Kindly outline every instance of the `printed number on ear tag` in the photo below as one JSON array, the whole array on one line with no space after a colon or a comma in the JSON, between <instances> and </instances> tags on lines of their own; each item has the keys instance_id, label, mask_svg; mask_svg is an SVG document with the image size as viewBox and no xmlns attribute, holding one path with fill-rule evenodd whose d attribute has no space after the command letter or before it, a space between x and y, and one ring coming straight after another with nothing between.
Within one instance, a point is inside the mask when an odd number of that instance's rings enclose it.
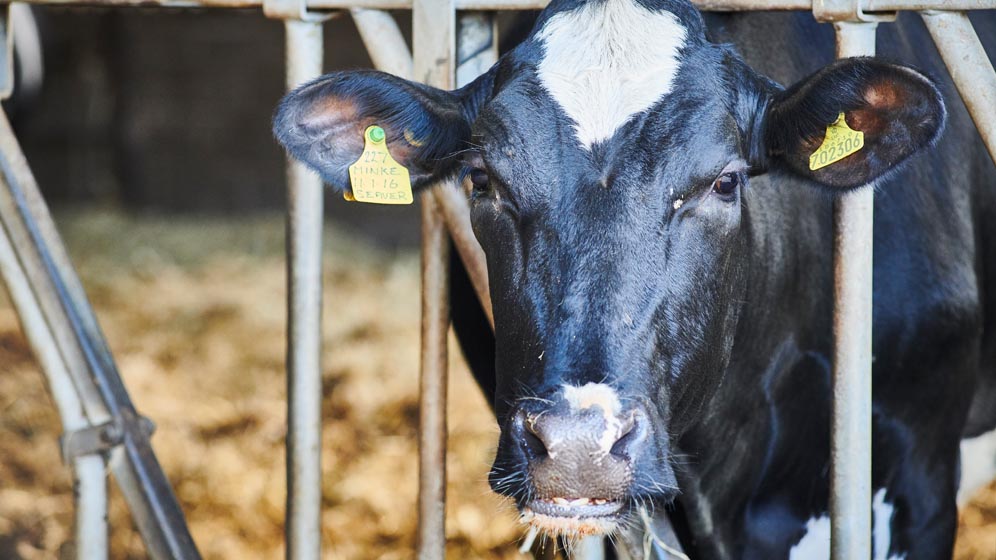
<instances>
[{"instance_id":1,"label":"printed number on ear tag","mask_svg":"<svg viewBox=\"0 0 996 560\"><path fill-rule=\"evenodd\" d=\"M360 158L348 167L352 193L344 193L345 200L379 204L413 204L413 199L409 171L393 159L387 148L385 132L380 126L374 125L367 128L364 133L365 146Z\"/></svg>"},{"instance_id":2,"label":"printed number on ear tag","mask_svg":"<svg viewBox=\"0 0 996 560\"><path fill-rule=\"evenodd\" d=\"M864 132L853 130L847 124L842 111L836 121L827 127L826 134L822 144L809 158L809 168L814 171L839 161L860 150L864 144Z\"/></svg>"}]
</instances>

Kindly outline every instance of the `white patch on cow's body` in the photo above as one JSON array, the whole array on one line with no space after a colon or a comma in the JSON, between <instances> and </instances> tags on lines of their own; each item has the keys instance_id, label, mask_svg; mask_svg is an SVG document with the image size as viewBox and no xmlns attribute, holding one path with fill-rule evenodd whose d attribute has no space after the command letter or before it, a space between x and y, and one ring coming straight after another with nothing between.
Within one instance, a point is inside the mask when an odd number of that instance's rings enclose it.
<instances>
[{"instance_id":1,"label":"white patch on cow's body","mask_svg":"<svg viewBox=\"0 0 996 560\"><path fill-rule=\"evenodd\" d=\"M811 518L806 524L805 528L806 532L802 538L789 552L789 560L830 560L830 519L825 515L818 518Z\"/></svg>"},{"instance_id":2,"label":"white patch on cow's body","mask_svg":"<svg viewBox=\"0 0 996 560\"><path fill-rule=\"evenodd\" d=\"M961 463L961 475L957 499L959 506L964 506L972 496L978 488L992 481L996 476L996 429L973 438L962 440L960 445Z\"/></svg>"},{"instance_id":3,"label":"white patch on cow's body","mask_svg":"<svg viewBox=\"0 0 996 560\"><path fill-rule=\"evenodd\" d=\"M873 516L873 560L903 560L907 554L887 556L891 545L891 523L894 513L894 506L885 501L886 489L881 487L876 493L873 498L872 510Z\"/></svg>"},{"instance_id":4,"label":"white patch on cow's body","mask_svg":"<svg viewBox=\"0 0 996 560\"><path fill-rule=\"evenodd\" d=\"M576 135L582 145L589 150L594 143L610 138L616 130L634 115L646 110L671 90L680 63L678 54L686 40L686 29L671 12L648 10L633 0L605 0L588 2L579 8L554 15L536 35L544 44L545 54L537 69L541 83L574 122Z\"/></svg>"},{"instance_id":5,"label":"white patch on cow's body","mask_svg":"<svg viewBox=\"0 0 996 560\"><path fill-rule=\"evenodd\" d=\"M811 518L807 523L805 528L806 532L802 538L790 551L789 560L830 560L831 526L830 519L826 514L816 518ZM873 560L905 560L906 553L887 556L891 545L891 522L894 512L893 505L885 501L886 491L884 487L877 491L873 497L872 509L873 519Z\"/></svg>"},{"instance_id":6,"label":"white patch on cow's body","mask_svg":"<svg viewBox=\"0 0 996 560\"><path fill-rule=\"evenodd\" d=\"M563 385L563 396L569 405L572 411L582 411L594 407L599 407L605 420L605 430L599 440L601 449L606 455L610 452L612 447L621 435L622 422L619 417L621 409L621 402L616 392L611 386L600 383L588 383L580 387L569 385Z\"/></svg>"}]
</instances>

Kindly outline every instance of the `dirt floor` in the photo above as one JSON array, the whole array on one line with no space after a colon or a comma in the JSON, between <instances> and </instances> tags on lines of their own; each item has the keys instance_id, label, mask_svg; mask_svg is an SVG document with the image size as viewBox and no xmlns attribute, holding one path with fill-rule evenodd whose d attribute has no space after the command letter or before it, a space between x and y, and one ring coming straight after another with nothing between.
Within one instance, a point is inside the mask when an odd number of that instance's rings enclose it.
<instances>
[{"instance_id":1,"label":"dirt floor","mask_svg":"<svg viewBox=\"0 0 996 560\"><path fill-rule=\"evenodd\" d=\"M209 559L281 558L284 499L283 439L285 432L283 224L279 217L246 220L131 218L93 211L57 216L60 225L138 409L158 424L154 446L181 502L203 555ZM327 559L412 558L415 528L418 311L419 301L417 253L385 252L339 231L326 236L323 466L325 470L323 534ZM0 559L64 558L71 554L72 499L69 472L61 465L57 448L59 420L8 302L0 300ZM497 432L492 416L454 350L451 383L448 530L448 558L518 558L515 542L521 536L512 507L489 492L485 479ZM963 515L956 559L996 560L996 483L981 491ZM111 512L113 559L144 558L144 550L120 497L115 495Z\"/></svg>"}]
</instances>

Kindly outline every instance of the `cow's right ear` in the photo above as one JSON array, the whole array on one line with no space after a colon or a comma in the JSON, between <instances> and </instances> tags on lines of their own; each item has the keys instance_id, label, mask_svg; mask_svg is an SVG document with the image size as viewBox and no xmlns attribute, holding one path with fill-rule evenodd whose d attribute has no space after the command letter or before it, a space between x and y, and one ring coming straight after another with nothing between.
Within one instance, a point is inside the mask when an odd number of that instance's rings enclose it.
<instances>
[{"instance_id":1,"label":"cow's right ear","mask_svg":"<svg viewBox=\"0 0 996 560\"><path fill-rule=\"evenodd\" d=\"M470 136L470 127L483 98L490 95L493 84L493 72L484 75L460 90L445 91L409 81L378 71L353 71L327 74L292 91L283 98L274 117L274 134L290 155L317 171L326 182L342 191L349 186L348 167L360 157L364 148L364 132L368 126L378 125L385 130L388 149L394 159L409 170L413 188L417 188L433 182L455 171L458 161L454 155L463 149Z\"/></svg>"}]
</instances>

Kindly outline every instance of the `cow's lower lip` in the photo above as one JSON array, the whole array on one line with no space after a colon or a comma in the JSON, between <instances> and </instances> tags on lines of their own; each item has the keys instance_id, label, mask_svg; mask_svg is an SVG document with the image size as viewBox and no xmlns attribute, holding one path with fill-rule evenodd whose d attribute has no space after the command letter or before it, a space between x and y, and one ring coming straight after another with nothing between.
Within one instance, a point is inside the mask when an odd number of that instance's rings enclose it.
<instances>
[{"instance_id":1,"label":"cow's lower lip","mask_svg":"<svg viewBox=\"0 0 996 560\"><path fill-rule=\"evenodd\" d=\"M552 500L536 499L528 503L522 510L522 521L550 535L557 536L561 535L573 537L610 534L614 531L621 520L625 503L613 500Z\"/></svg>"},{"instance_id":2,"label":"cow's lower lip","mask_svg":"<svg viewBox=\"0 0 996 560\"><path fill-rule=\"evenodd\" d=\"M616 515L623 509L623 503L615 500L587 500L583 499L573 500L555 500L535 499L526 506L526 510L531 510L532 513L557 517L603 517Z\"/></svg>"}]
</instances>

